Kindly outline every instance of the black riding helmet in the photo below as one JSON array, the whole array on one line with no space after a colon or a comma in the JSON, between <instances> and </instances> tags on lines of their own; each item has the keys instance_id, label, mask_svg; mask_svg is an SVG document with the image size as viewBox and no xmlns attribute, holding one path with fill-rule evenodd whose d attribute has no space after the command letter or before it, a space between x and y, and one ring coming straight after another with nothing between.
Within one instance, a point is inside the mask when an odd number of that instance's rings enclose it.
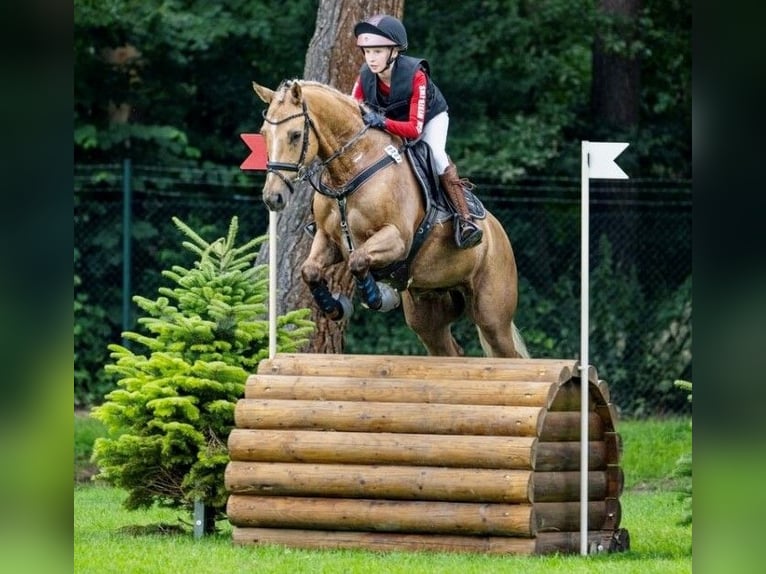
<instances>
[{"instance_id":1,"label":"black riding helmet","mask_svg":"<svg viewBox=\"0 0 766 574\"><path fill-rule=\"evenodd\" d=\"M354 33L357 39L357 46L362 47L368 47L389 46L396 47L402 52L406 50L408 46L407 33L405 27L399 19L389 15L375 15L362 22L357 23L354 28Z\"/></svg>"}]
</instances>

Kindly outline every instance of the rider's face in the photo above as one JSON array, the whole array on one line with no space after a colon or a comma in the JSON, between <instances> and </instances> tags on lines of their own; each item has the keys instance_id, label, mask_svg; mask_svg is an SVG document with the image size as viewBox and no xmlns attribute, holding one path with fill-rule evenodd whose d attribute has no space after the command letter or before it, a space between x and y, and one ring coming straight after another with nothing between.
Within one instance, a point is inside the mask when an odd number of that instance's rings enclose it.
<instances>
[{"instance_id":1,"label":"rider's face","mask_svg":"<svg viewBox=\"0 0 766 574\"><path fill-rule=\"evenodd\" d=\"M363 47L365 61L367 65L373 73L380 73L385 69L390 56L395 56L397 52L395 48L387 47Z\"/></svg>"}]
</instances>

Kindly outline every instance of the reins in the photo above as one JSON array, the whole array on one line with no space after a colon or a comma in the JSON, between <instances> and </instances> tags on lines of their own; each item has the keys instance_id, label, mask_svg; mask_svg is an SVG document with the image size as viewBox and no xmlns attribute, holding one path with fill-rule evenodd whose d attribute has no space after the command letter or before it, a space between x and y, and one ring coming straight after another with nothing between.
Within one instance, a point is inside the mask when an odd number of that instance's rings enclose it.
<instances>
[{"instance_id":1,"label":"reins","mask_svg":"<svg viewBox=\"0 0 766 574\"><path fill-rule=\"evenodd\" d=\"M309 114L305 100L301 101L302 111L279 120L272 120L267 117L267 109L262 114L264 121L272 125L279 125L299 117L304 118L302 150L297 163L267 161L267 173L273 173L283 181L290 191L294 193L293 183L307 180L317 193L337 200L341 218L341 231L350 252L354 249L349 230L346 214L346 199L379 171L395 163L402 163L406 144L399 148L391 144L387 145L384 149L385 154L374 163L356 174L349 181L337 188L333 188L322 182L322 175L328 164L344 154L367 133L370 126L365 124L363 128L323 161L316 161L310 166L305 166L304 162L308 151L310 128L318 136L318 131ZM295 178L289 179L282 172L285 171L297 173Z\"/></svg>"},{"instance_id":2,"label":"reins","mask_svg":"<svg viewBox=\"0 0 766 574\"><path fill-rule=\"evenodd\" d=\"M302 111L279 120L272 120L267 117L267 110L262 111L262 116L265 122L272 125L280 125L296 118L304 118L302 147L300 157L296 163L270 161L266 163L267 173L273 173L283 181L290 191L294 193L293 183L304 181L308 181L315 191L323 195L337 199L341 199L349 195L381 169L393 163L401 163L403 148L399 149L390 144L383 149L387 154L370 166L358 173L342 186L338 188L331 188L322 181L322 173L329 163L341 156L362 138L369 129L369 125L364 125L362 129L322 162L317 161L310 166L305 166L304 162L308 151L310 129L318 134L316 127L308 112L305 100L301 102ZM284 175L282 171L293 172L298 175L291 179Z\"/></svg>"}]
</instances>

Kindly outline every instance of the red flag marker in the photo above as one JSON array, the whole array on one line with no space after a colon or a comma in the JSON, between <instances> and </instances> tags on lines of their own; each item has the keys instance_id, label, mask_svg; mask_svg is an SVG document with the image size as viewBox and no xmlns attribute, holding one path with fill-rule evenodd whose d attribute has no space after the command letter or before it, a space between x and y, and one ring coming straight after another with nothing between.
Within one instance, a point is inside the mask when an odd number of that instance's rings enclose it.
<instances>
[{"instance_id":1,"label":"red flag marker","mask_svg":"<svg viewBox=\"0 0 766 574\"><path fill-rule=\"evenodd\" d=\"M267 152L264 137L260 134L240 134L241 138L249 148L251 153L240 166L241 170L267 170Z\"/></svg>"}]
</instances>

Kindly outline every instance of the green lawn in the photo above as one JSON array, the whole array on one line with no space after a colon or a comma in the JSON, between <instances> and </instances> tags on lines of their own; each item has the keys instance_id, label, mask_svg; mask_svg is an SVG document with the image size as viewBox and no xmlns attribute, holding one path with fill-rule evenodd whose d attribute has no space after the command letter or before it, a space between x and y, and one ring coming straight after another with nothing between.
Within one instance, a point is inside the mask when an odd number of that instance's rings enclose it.
<instances>
[{"instance_id":1,"label":"green lawn","mask_svg":"<svg viewBox=\"0 0 766 574\"><path fill-rule=\"evenodd\" d=\"M323 551L288 549L277 547L242 547L232 545L230 528L226 521L219 523L221 533L197 541L189 534L178 534L175 527L182 526L188 533L190 517L179 515L178 511L155 508L147 511L129 512L121 507L124 492L103 485L78 483L74 489L74 571L80 573L137 573L158 574L238 572L275 573L409 573L415 572L475 574L492 572L557 573L691 573L691 526L682 526L683 507L677 492L678 480L669 478L680 454L691 450L691 431L689 418L620 422L618 429L623 439L623 466L627 487L622 497L622 527L628 529L631 539L631 551L619 554L587 556L543 556L527 557L440 553L379 553L353 550ZM140 526L154 527L167 524L167 534L147 534Z\"/></svg>"}]
</instances>

